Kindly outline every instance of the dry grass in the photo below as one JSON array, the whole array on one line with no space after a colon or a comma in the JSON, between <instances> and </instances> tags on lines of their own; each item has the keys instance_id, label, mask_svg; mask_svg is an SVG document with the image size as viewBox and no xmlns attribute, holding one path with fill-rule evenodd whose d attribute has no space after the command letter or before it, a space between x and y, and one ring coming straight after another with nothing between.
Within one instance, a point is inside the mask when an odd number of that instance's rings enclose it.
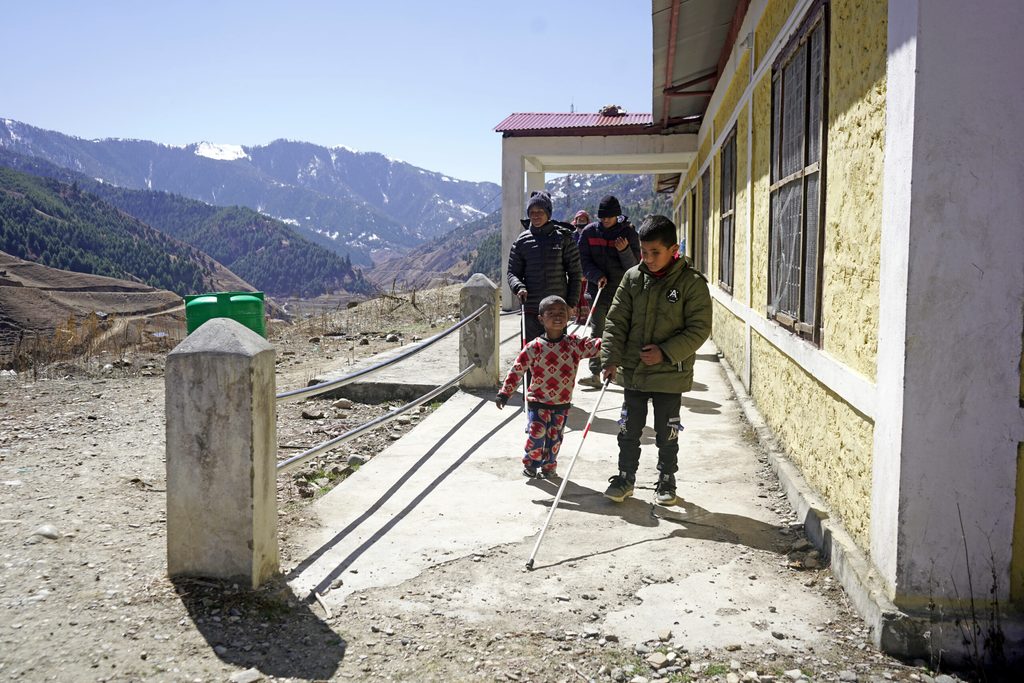
<instances>
[{"instance_id":1,"label":"dry grass","mask_svg":"<svg viewBox=\"0 0 1024 683\"><path fill-rule=\"evenodd\" d=\"M175 315L100 318L94 313L82 318L70 317L50 333L23 332L0 358L0 369L29 372L34 379L72 375L97 376L116 370L119 374L134 374L141 368L130 360L140 355L164 356L185 337L184 324L179 312ZM435 289L396 291L359 303L339 303L328 309L320 300L304 308L301 302L291 305L296 316L291 323L274 320L268 321L267 336L271 342L282 347L312 338L331 338L348 340L353 348L362 338L373 338L396 334L405 343L429 336L451 325L459 319L459 292L462 285L449 285ZM357 356L354 348L347 353Z\"/></svg>"},{"instance_id":2,"label":"dry grass","mask_svg":"<svg viewBox=\"0 0 1024 683\"><path fill-rule=\"evenodd\" d=\"M163 320L152 317L119 318L112 315L100 318L95 312L81 318L71 316L50 333L28 332L21 333L0 362L0 367L19 372L30 372L33 379L72 375L98 375L115 368L123 371L137 369L128 359L139 354L165 355L184 337L184 325L169 316Z\"/></svg>"},{"instance_id":3,"label":"dry grass","mask_svg":"<svg viewBox=\"0 0 1024 683\"><path fill-rule=\"evenodd\" d=\"M407 338L415 336L426 336L459 320L459 292L462 285L451 285L434 289L424 290L396 291L358 304L349 303L331 310L322 308L310 314L298 318L292 325L281 328L277 326L269 335L272 339L297 337L330 336L358 337L394 333Z\"/></svg>"}]
</instances>

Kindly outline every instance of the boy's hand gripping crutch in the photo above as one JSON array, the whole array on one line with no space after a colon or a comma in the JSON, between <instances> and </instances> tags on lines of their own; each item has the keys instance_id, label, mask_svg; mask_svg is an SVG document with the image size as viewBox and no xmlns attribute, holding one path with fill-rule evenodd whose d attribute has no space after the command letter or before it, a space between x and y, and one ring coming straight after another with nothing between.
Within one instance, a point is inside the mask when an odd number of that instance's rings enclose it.
<instances>
[{"instance_id":1,"label":"boy's hand gripping crutch","mask_svg":"<svg viewBox=\"0 0 1024 683\"><path fill-rule=\"evenodd\" d=\"M589 416L581 437L580 443L573 457L570 461L546 520L540 532L532 552L526 564L526 570L532 570L534 565L534 559L542 541L547 528L560 501L570 477L575 462L582 449L583 443L589 431L592 422L610 382L610 378L604 380L601 391Z\"/></svg>"},{"instance_id":2,"label":"boy's hand gripping crutch","mask_svg":"<svg viewBox=\"0 0 1024 683\"><path fill-rule=\"evenodd\" d=\"M599 300L605 286L601 285L598 289L593 300L592 300L586 321L582 324L582 328L589 328L597 302ZM581 326L578 322L573 331L573 335L581 329Z\"/></svg>"}]
</instances>

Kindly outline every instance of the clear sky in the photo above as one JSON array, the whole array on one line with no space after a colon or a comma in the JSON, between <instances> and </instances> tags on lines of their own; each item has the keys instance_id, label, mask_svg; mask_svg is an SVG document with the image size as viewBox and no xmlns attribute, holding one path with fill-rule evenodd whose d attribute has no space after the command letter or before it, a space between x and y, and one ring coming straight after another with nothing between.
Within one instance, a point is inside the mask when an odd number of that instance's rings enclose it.
<instances>
[{"instance_id":1,"label":"clear sky","mask_svg":"<svg viewBox=\"0 0 1024 683\"><path fill-rule=\"evenodd\" d=\"M500 136L492 128L512 112L595 111L605 104L620 104L630 113L651 112L651 3L647 0L389 0L297 0L274 2L255 0L174 0L169 2L36 0L7 3L0 14L0 116L85 138L138 138L179 145L195 142L259 145L281 138L381 152L425 168L469 180L500 181Z\"/></svg>"}]
</instances>

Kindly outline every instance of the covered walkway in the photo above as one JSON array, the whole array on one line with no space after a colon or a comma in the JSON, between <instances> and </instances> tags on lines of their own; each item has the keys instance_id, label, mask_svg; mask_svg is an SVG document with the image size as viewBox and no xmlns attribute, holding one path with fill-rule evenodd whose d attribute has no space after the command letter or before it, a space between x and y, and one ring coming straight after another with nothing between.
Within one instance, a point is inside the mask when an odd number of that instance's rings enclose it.
<instances>
[{"instance_id":1,"label":"covered walkway","mask_svg":"<svg viewBox=\"0 0 1024 683\"><path fill-rule=\"evenodd\" d=\"M690 647L774 649L782 654L798 654L833 637L826 625L836 614L829 573L792 567L791 550L803 540L803 528L778 485L743 413L714 346L708 343L697 357L695 390L683 396L681 468L678 477L679 506L652 506L656 459L652 431L646 435L635 497L617 505L601 495L616 466L616 438L621 388L607 391L531 573L524 568L559 482L528 480L519 474L524 422L519 398L499 412L489 396L457 393L409 433L311 506L307 528L289 532L301 544L297 566L282 568L299 596L315 590L334 615L350 601L386 595L385 614L443 613L494 630L522 628L524 620L549 624L569 614L579 633L588 628L626 644L652 640L666 634ZM599 391L577 387L559 467L566 471ZM420 365L441 377L455 371L455 341L433 351ZM502 318L503 359L506 367L517 347L518 315ZM798 555L810 566L817 564L806 546Z\"/></svg>"}]
</instances>

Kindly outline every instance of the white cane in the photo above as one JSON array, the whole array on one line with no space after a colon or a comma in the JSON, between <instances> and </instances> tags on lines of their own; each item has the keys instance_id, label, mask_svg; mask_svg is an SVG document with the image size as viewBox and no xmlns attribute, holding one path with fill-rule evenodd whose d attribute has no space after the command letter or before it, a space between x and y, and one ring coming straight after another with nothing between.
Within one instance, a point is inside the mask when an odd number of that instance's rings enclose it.
<instances>
[{"instance_id":1,"label":"white cane","mask_svg":"<svg viewBox=\"0 0 1024 683\"><path fill-rule=\"evenodd\" d=\"M582 327L585 328L589 328L597 303L605 287L603 285L599 287L591 304L586 321ZM580 330L581 328L578 323L573 332L574 334Z\"/></svg>"},{"instance_id":2,"label":"white cane","mask_svg":"<svg viewBox=\"0 0 1024 683\"><path fill-rule=\"evenodd\" d=\"M560 501L569 479L575 462L582 449L583 443L589 431L590 427L611 379L605 379L594 407L589 416L581 437L581 440L576 452L570 461L546 520L540 532L532 552L526 564L526 570L532 570L534 565L534 559L542 541L547 528Z\"/></svg>"},{"instance_id":3,"label":"white cane","mask_svg":"<svg viewBox=\"0 0 1024 683\"><path fill-rule=\"evenodd\" d=\"M525 347L526 343L525 302L521 302L521 350ZM524 415L527 413L527 373L524 371L522 383L523 399L523 404L522 408Z\"/></svg>"}]
</instances>

